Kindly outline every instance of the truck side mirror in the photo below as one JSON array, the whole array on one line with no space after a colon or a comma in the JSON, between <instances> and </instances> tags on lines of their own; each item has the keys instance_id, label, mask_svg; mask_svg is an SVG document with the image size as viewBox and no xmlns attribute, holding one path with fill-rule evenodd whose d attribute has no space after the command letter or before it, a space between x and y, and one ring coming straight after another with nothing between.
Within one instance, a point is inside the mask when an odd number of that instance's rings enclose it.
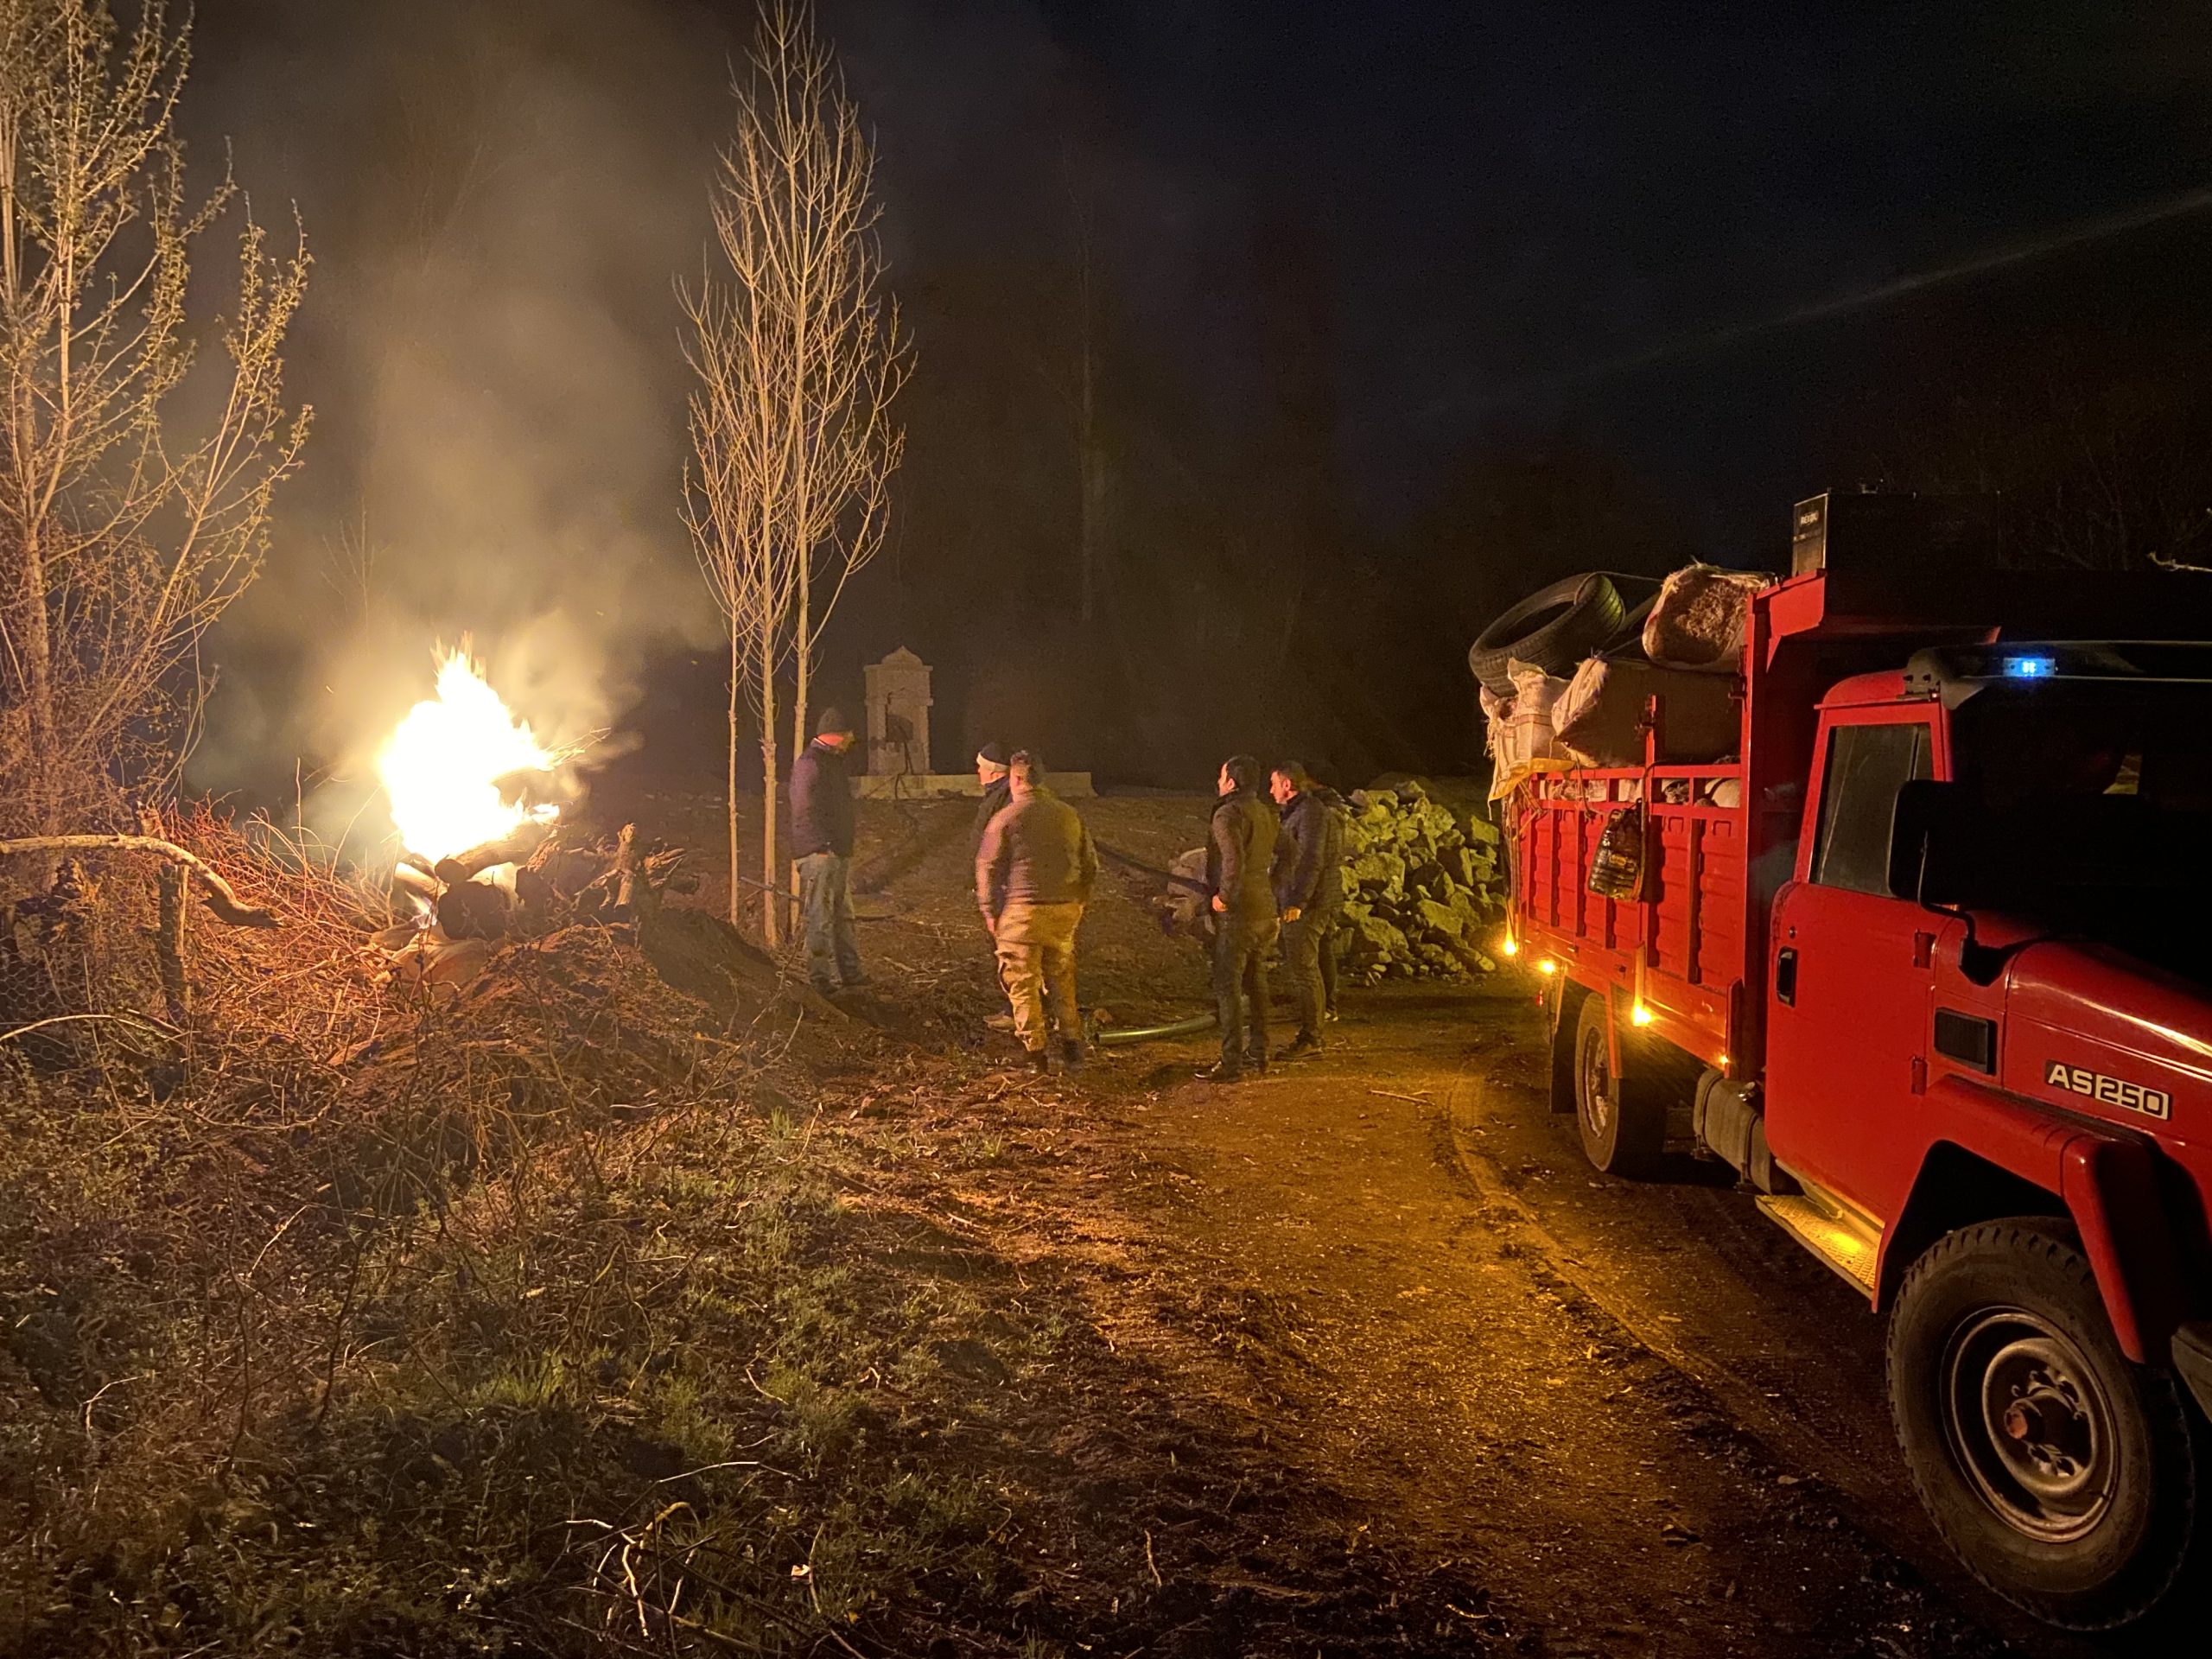
<instances>
[{"instance_id":1,"label":"truck side mirror","mask_svg":"<svg viewBox=\"0 0 2212 1659\"><path fill-rule=\"evenodd\" d=\"M1958 855L1969 839L1960 833L1968 804L1960 785L1931 779L1913 779L1900 786L1895 804L1888 860L1887 885L1891 895L1938 906L1957 902L1965 887Z\"/></svg>"}]
</instances>

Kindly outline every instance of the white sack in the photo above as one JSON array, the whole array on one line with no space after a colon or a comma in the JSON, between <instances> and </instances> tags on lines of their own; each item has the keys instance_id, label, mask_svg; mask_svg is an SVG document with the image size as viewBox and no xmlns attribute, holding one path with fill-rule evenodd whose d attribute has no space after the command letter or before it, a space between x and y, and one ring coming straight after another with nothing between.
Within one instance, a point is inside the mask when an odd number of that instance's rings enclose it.
<instances>
[{"instance_id":1,"label":"white sack","mask_svg":"<svg viewBox=\"0 0 2212 1659\"><path fill-rule=\"evenodd\" d=\"M1495 800L1511 791L1528 774L1546 766L1563 767L1572 763L1556 742L1552 717L1554 706L1568 683L1531 664L1516 661L1509 665L1516 692L1510 699L1497 699L1485 690L1481 701L1489 720L1488 738L1493 765L1491 798Z\"/></svg>"},{"instance_id":2,"label":"white sack","mask_svg":"<svg viewBox=\"0 0 2212 1659\"><path fill-rule=\"evenodd\" d=\"M1694 564L1669 575L1646 619L1641 639L1645 654L1655 665L1680 670L1732 672L1738 671L1746 626L1746 600L1767 584L1767 578L1757 574L1728 571L1707 564Z\"/></svg>"},{"instance_id":3,"label":"white sack","mask_svg":"<svg viewBox=\"0 0 2212 1659\"><path fill-rule=\"evenodd\" d=\"M1740 709L1734 677L1660 668L1633 660L1593 658L1586 661L1549 710L1556 744L1580 765L1600 767L1626 767L1643 765L1644 744L1641 727L1648 699L1661 698L1661 764L1705 764L1737 751L1740 735Z\"/></svg>"}]
</instances>

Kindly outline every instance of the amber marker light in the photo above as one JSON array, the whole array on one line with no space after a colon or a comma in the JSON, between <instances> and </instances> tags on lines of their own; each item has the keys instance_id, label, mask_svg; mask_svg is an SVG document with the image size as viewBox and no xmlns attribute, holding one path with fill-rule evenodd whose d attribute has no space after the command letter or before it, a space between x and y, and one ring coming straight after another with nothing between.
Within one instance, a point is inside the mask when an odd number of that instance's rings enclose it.
<instances>
[{"instance_id":1,"label":"amber marker light","mask_svg":"<svg viewBox=\"0 0 2212 1659\"><path fill-rule=\"evenodd\" d=\"M1651 1010L1646 1006L1639 1002L1631 1007L1631 1023L1637 1027L1647 1027L1652 1023L1653 1016Z\"/></svg>"},{"instance_id":2,"label":"amber marker light","mask_svg":"<svg viewBox=\"0 0 2212 1659\"><path fill-rule=\"evenodd\" d=\"M1539 961L1536 965L1539 971L1548 976L1557 974L1559 965L1555 961L1547 958Z\"/></svg>"},{"instance_id":3,"label":"amber marker light","mask_svg":"<svg viewBox=\"0 0 2212 1659\"><path fill-rule=\"evenodd\" d=\"M1510 932L1502 936L1499 944L1500 955L1509 958L1517 956L1519 950L1517 941Z\"/></svg>"}]
</instances>

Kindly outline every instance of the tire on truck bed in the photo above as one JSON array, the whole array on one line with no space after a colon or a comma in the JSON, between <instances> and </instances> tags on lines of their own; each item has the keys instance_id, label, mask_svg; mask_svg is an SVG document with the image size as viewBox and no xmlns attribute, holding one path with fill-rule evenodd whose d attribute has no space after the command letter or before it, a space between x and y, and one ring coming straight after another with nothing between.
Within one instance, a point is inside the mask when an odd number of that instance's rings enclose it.
<instances>
[{"instance_id":1,"label":"tire on truck bed","mask_svg":"<svg viewBox=\"0 0 2212 1659\"><path fill-rule=\"evenodd\" d=\"M1889 1392L1897 1435L1919 1496L1939 1530L1975 1577L2005 1599L2056 1626L2089 1632L2133 1624L2158 1605L2182 1575L2197 1524L2204 1435L2171 1373L2133 1363L2120 1351L2075 1230L2063 1220L2031 1217L1977 1224L1940 1238L1907 1272L1890 1319L1887 1349Z\"/></svg>"},{"instance_id":2,"label":"tire on truck bed","mask_svg":"<svg viewBox=\"0 0 2212 1659\"><path fill-rule=\"evenodd\" d=\"M1586 657L1605 647L1620 634L1628 609L1618 589L1607 575L1591 574L1571 577L1546 587L1510 608L1484 628L1469 652L1469 670L1494 695L1510 697L1515 690L1507 668L1513 659L1530 664L1552 675L1568 677Z\"/></svg>"}]
</instances>

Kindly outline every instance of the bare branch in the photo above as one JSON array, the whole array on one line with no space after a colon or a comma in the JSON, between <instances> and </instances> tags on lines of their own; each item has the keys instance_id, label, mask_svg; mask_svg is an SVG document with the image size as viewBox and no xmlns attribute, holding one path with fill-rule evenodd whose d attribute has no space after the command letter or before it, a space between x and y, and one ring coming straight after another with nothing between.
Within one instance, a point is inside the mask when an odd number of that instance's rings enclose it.
<instances>
[{"instance_id":1,"label":"bare branch","mask_svg":"<svg viewBox=\"0 0 2212 1659\"><path fill-rule=\"evenodd\" d=\"M210 912L229 925L270 929L281 925L271 910L244 904L226 880L191 852L162 838L118 834L41 836L0 840L0 857L31 853L49 854L69 852L130 852L152 855L185 870L199 885Z\"/></svg>"},{"instance_id":2,"label":"bare branch","mask_svg":"<svg viewBox=\"0 0 2212 1659\"><path fill-rule=\"evenodd\" d=\"M679 288L688 327L686 353L698 378L690 408L694 459L687 474L685 514L707 584L731 627L730 769L732 869L736 866L737 704L746 701L760 721L765 792L763 880L776 889L777 678L787 660L796 668L792 748L805 742L811 676L823 630L846 583L881 547L888 484L904 446L888 410L911 369L912 348L887 289L873 188L874 151L808 0L763 0L749 68L734 79L738 120L709 187L715 235L705 276ZM764 902L764 926L772 942L779 925L773 893Z\"/></svg>"},{"instance_id":3,"label":"bare branch","mask_svg":"<svg viewBox=\"0 0 2212 1659\"><path fill-rule=\"evenodd\" d=\"M0 0L0 824L48 829L118 815L121 786L169 777L207 689L199 649L208 628L259 571L272 491L297 467L307 416L283 401L281 347L308 272L304 242L275 257L250 211L240 226L236 304L219 328L220 358L198 362L188 303L194 251L244 200L226 169L204 198L190 194L174 120L188 62L188 30L160 0L144 0L119 24L107 0ZM170 395L195 376L221 375L197 433L170 411Z\"/></svg>"}]
</instances>

